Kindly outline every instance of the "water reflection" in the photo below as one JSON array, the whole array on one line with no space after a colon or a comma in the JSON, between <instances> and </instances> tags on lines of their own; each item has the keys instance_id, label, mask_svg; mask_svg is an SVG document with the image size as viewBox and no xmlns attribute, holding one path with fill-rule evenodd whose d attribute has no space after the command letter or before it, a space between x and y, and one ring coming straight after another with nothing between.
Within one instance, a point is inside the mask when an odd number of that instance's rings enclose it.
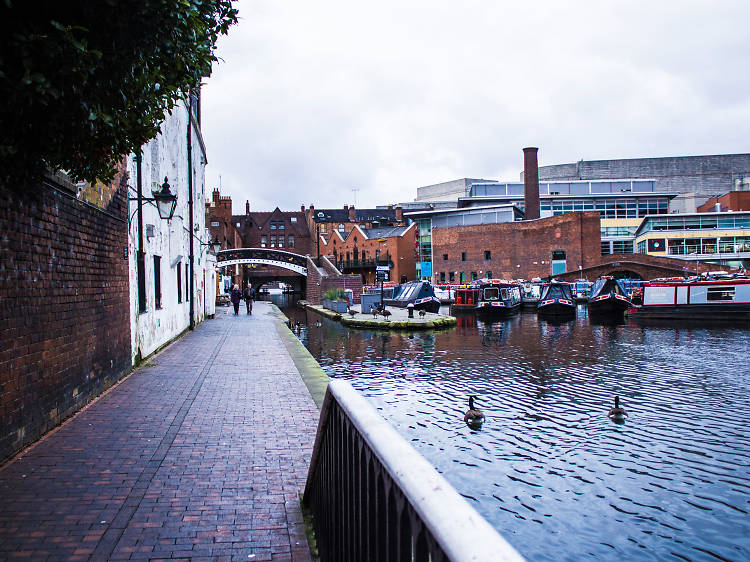
<instances>
[{"instance_id":1,"label":"water reflection","mask_svg":"<svg viewBox=\"0 0 750 562\"><path fill-rule=\"evenodd\" d=\"M750 433L744 420L750 408L748 388L750 331L727 328L649 327L630 323L592 324L580 310L577 319L560 323L545 321L527 313L493 323L462 315L456 328L445 332L404 334L350 330L325 319L319 327L313 325L320 318L297 310L286 313L305 324L299 336L330 376L348 379L525 556L533 560L577 560L583 557L624 558L750 559ZM487 418L480 432L472 430L463 422L469 396L473 394ZM613 423L607 415L617 394L628 413L626 424Z\"/></svg>"}]
</instances>

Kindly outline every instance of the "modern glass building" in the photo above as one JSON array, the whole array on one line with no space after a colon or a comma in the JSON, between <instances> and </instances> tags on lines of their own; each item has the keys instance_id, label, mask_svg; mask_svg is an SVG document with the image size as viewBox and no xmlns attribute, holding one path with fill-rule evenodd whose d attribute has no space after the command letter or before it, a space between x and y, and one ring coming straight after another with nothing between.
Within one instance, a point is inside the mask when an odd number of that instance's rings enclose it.
<instances>
[{"instance_id":1,"label":"modern glass building","mask_svg":"<svg viewBox=\"0 0 750 562\"><path fill-rule=\"evenodd\" d=\"M735 268L742 266L746 268L750 267L750 211L736 212L700 213L645 217L635 234L637 253L684 259L705 261Z\"/></svg>"},{"instance_id":2,"label":"modern glass building","mask_svg":"<svg viewBox=\"0 0 750 562\"><path fill-rule=\"evenodd\" d=\"M679 194L656 191L656 179L620 179L608 181L582 181L540 182L539 186L541 218L572 212L598 210L601 216L602 255L617 253L634 253L635 233L644 216L669 213L669 202ZM472 184L467 189L467 195L458 199L458 207L471 207L481 205L511 203L524 210L524 183L502 183L486 182Z\"/></svg>"}]
</instances>

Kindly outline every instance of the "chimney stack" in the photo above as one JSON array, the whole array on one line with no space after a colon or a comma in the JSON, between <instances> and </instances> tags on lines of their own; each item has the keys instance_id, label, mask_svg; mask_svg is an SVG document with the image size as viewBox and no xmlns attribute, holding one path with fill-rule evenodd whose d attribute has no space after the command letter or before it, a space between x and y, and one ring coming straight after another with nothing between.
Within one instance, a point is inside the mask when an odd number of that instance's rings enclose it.
<instances>
[{"instance_id":1,"label":"chimney stack","mask_svg":"<svg viewBox=\"0 0 750 562\"><path fill-rule=\"evenodd\" d=\"M304 213L305 211L305 205L301 205L301 212Z\"/></svg>"},{"instance_id":2,"label":"chimney stack","mask_svg":"<svg viewBox=\"0 0 750 562\"><path fill-rule=\"evenodd\" d=\"M398 223L403 221L403 213L402 206L400 205L396 205L395 210L395 219Z\"/></svg>"},{"instance_id":3,"label":"chimney stack","mask_svg":"<svg viewBox=\"0 0 750 562\"><path fill-rule=\"evenodd\" d=\"M349 216L349 220L353 222L356 220L355 209L354 205L353 205L348 208ZM346 205L345 208L346 210Z\"/></svg>"},{"instance_id":4,"label":"chimney stack","mask_svg":"<svg viewBox=\"0 0 750 562\"><path fill-rule=\"evenodd\" d=\"M249 200L246 200L246 215L249 215L250 213L250 207Z\"/></svg>"},{"instance_id":5,"label":"chimney stack","mask_svg":"<svg viewBox=\"0 0 750 562\"><path fill-rule=\"evenodd\" d=\"M524 191L525 219L531 220L540 218L539 183L538 176L537 147L528 147L523 149L524 155Z\"/></svg>"}]
</instances>

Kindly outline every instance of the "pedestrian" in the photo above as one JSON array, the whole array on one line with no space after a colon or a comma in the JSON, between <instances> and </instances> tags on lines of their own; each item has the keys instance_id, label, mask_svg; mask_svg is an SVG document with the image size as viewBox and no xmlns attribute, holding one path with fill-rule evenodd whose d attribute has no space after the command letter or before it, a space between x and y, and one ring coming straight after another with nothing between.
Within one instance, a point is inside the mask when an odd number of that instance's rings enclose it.
<instances>
[{"instance_id":1,"label":"pedestrian","mask_svg":"<svg viewBox=\"0 0 750 562\"><path fill-rule=\"evenodd\" d=\"M237 283L233 287L230 298L234 308L234 314L238 316L239 306L242 296L242 294Z\"/></svg>"},{"instance_id":2,"label":"pedestrian","mask_svg":"<svg viewBox=\"0 0 750 562\"><path fill-rule=\"evenodd\" d=\"M249 282L248 284L243 292L243 297L246 303L247 315L252 314L252 303L254 290Z\"/></svg>"}]
</instances>

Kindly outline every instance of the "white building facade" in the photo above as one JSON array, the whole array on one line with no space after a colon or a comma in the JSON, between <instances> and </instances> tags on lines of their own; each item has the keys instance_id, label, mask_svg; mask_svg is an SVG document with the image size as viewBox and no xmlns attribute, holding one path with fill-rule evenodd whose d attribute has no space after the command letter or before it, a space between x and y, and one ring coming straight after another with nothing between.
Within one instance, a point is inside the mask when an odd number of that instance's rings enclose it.
<instances>
[{"instance_id":1,"label":"white building facade","mask_svg":"<svg viewBox=\"0 0 750 562\"><path fill-rule=\"evenodd\" d=\"M142 148L140 155L131 155L128 159L129 187L129 247L131 339L133 363L137 362L203 320L214 315L216 282L215 257L209 250L209 235L205 222L205 168L207 161L205 147L201 134L198 97L192 96L176 106L163 122L158 136ZM177 199L172 219L160 219L152 194L162 189L165 178Z\"/></svg>"}]
</instances>

